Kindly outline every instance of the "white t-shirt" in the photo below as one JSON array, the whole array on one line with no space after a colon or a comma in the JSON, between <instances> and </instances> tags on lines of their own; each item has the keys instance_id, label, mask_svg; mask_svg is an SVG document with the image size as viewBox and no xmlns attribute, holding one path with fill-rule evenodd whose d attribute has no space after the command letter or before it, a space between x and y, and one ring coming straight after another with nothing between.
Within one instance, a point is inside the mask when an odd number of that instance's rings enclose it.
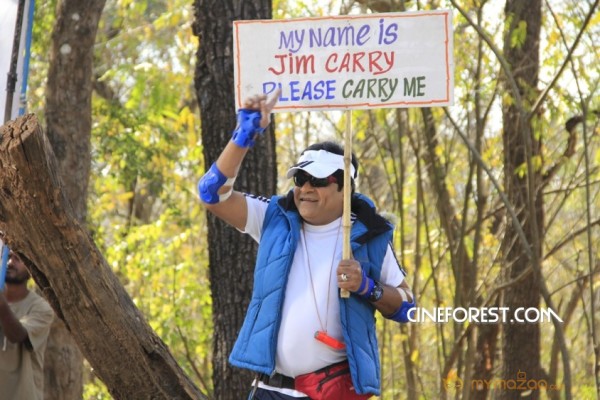
<instances>
[{"instance_id":1,"label":"white t-shirt","mask_svg":"<svg viewBox=\"0 0 600 400\"><path fill-rule=\"evenodd\" d=\"M4 335L2 328L0 326L0 400L43 400L43 376L44 355L51 324L54 317L54 313L49 304L40 296L31 290L24 299L14 303L9 304L11 311L27 331L31 349L24 343L12 343Z\"/></svg>"},{"instance_id":2,"label":"white t-shirt","mask_svg":"<svg viewBox=\"0 0 600 400\"><path fill-rule=\"evenodd\" d=\"M345 350L338 351L316 340L314 336L317 331L327 331L328 335L343 342L343 337L339 309L336 269L342 255L342 239L341 218L326 225L316 226L304 223L286 286L281 323L278 335L276 358L276 372L292 377L311 372L343 360L347 358ZM246 196L248 215L245 232L260 243L263 222L268 204L268 200L260 197ZM380 281L383 285L395 287L402 283L404 275L395 258L392 250L389 246L383 262Z\"/></svg>"}]
</instances>

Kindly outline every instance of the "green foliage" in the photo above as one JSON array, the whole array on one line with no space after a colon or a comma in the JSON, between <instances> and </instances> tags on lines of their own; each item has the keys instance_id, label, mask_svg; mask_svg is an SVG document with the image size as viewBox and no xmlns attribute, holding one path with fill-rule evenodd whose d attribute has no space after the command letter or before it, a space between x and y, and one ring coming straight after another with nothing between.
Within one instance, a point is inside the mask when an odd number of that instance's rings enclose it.
<instances>
[{"instance_id":1,"label":"green foliage","mask_svg":"<svg viewBox=\"0 0 600 400\"><path fill-rule=\"evenodd\" d=\"M197 201L195 184L201 172L202 159L198 115L192 81L196 43L190 29L192 21L191 3L180 1L108 1L104 12L96 47L96 68L99 83L111 90L98 92L93 101L93 160L89 204L89 225L107 260L136 304L185 370L203 391L211 393L210 343L212 327L210 290L207 275L208 257L204 231L205 227L204 213ZM92 398L103 398L95 380L90 380L85 391Z\"/></svg>"},{"instance_id":2,"label":"green foliage","mask_svg":"<svg viewBox=\"0 0 600 400\"><path fill-rule=\"evenodd\" d=\"M521 48L525 41L527 34L527 23L524 21L519 21L515 29L511 32L510 41L510 46L513 48Z\"/></svg>"},{"instance_id":3,"label":"green foliage","mask_svg":"<svg viewBox=\"0 0 600 400\"><path fill-rule=\"evenodd\" d=\"M44 119L43 109L45 100L45 85L48 67L48 62L47 58L50 51L51 41L51 35L48 33L52 31L55 19L54 11L56 7L56 0L49 0L35 3L34 20L32 35L30 66L30 71L28 84L27 99L28 112L35 113L42 123Z\"/></svg>"}]
</instances>

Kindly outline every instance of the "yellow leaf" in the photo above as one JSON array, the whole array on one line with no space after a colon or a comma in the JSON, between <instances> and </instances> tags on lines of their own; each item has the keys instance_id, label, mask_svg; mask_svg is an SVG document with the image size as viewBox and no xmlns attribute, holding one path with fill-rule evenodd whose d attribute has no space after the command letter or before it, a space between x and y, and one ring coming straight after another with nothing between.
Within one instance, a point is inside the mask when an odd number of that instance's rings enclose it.
<instances>
[{"instance_id":1,"label":"yellow leaf","mask_svg":"<svg viewBox=\"0 0 600 400\"><path fill-rule=\"evenodd\" d=\"M411 360L414 364L415 363L418 361L419 357L419 352L418 350L414 350L411 354Z\"/></svg>"}]
</instances>

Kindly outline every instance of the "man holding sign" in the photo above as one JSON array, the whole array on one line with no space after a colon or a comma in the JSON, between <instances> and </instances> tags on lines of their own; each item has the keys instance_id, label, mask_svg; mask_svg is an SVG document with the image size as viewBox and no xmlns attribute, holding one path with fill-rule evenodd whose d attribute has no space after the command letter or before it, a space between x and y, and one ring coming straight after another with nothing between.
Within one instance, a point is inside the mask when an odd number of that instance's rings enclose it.
<instances>
[{"instance_id":1,"label":"man holding sign","mask_svg":"<svg viewBox=\"0 0 600 400\"><path fill-rule=\"evenodd\" d=\"M29 272L19 255L11 251L9 257L4 286L0 293L0 400L43 400L43 374L44 354L51 324L54 316L53 311L47 302L37 294L27 288L27 283L30 278Z\"/></svg>"},{"instance_id":2,"label":"man holding sign","mask_svg":"<svg viewBox=\"0 0 600 400\"><path fill-rule=\"evenodd\" d=\"M234 191L233 184L245 155L270 122L270 115L281 93L277 92L274 98L268 102L265 94L248 98L238 113L238 124L230 141L217 160L200 180L198 185L200 197L208 210L237 229L250 235L259 243L252 299L243 325L230 358L232 365L257 372L257 378L249 399L366 399L380 394L380 371L375 326L375 311L394 321L407 323L407 314L414 305L413 297L391 247L392 225L377 213L370 199L353 191L359 165L354 156L350 168L350 182L344 182L344 152L342 147L332 142L318 143L308 147L287 173L287 178L293 178L294 188L285 195L268 199ZM350 241L353 256L342 260L343 185L351 185L353 218ZM338 289L345 289L352 294L347 298L339 298Z\"/></svg>"}]
</instances>

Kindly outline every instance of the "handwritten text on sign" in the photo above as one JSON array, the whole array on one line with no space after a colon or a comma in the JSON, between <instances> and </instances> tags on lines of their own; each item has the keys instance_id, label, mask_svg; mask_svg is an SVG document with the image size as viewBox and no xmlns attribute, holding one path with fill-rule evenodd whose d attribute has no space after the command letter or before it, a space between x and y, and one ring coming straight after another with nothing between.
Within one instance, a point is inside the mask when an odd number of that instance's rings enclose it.
<instances>
[{"instance_id":1,"label":"handwritten text on sign","mask_svg":"<svg viewBox=\"0 0 600 400\"><path fill-rule=\"evenodd\" d=\"M275 111L341 109L386 107L443 106L452 104L453 93L452 18L449 10L423 12L374 14L355 16L277 20L234 21L234 40L236 107L241 108L246 97L259 93L270 94L280 87L281 93Z\"/></svg>"}]
</instances>

